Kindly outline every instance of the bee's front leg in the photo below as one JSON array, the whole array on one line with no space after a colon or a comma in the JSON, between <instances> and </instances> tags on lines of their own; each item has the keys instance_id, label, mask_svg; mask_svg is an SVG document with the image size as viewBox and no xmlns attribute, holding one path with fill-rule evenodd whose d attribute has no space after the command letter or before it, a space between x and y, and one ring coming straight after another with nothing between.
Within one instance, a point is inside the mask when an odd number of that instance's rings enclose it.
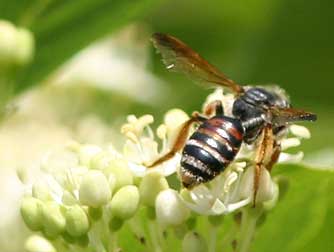
<instances>
[{"instance_id":1,"label":"bee's front leg","mask_svg":"<svg viewBox=\"0 0 334 252\"><path fill-rule=\"evenodd\" d=\"M255 206L257 194L259 189L260 183L260 179L263 169L270 168L267 170L270 170L273 164L277 161L279 154L278 152L279 148L275 148L276 144L271 125L266 125L263 130L260 136L259 143L256 154L255 159L254 185L253 188L253 205Z\"/></svg>"}]
</instances>

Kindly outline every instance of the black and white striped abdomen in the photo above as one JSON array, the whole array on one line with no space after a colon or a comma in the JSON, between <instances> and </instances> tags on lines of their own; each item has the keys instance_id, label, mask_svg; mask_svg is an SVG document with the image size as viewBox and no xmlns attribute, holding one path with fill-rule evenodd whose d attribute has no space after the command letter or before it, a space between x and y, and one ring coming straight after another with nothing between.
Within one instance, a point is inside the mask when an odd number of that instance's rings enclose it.
<instances>
[{"instance_id":1,"label":"black and white striped abdomen","mask_svg":"<svg viewBox=\"0 0 334 252\"><path fill-rule=\"evenodd\" d=\"M190 188L194 186L211 180L227 167L234 158L239 150L243 137L243 128L239 120L233 118L222 116L216 116L209 119L205 122L193 133L188 141L187 141L182 154L180 174L183 185L187 188Z\"/></svg>"}]
</instances>

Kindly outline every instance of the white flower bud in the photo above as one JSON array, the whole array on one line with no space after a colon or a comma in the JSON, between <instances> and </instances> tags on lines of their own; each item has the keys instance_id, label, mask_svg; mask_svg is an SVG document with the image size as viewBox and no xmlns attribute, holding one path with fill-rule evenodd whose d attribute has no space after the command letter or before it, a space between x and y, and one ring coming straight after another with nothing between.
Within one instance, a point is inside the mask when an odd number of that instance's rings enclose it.
<instances>
[{"instance_id":1,"label":"white flower bud","mask_svg":"<svg viewBox=\"0 0 334 252\"><path fill-rule=\"evenodd\" d=\"M263 168L259 179L259 186L256 198L256 203L264 202L273 199L275 192L275 184L272 180L269 171ZM241 180L240 197L242 198L246 198L253 197L254 185L254 177L255 167L253 166L247 169L244 174Z\"/></svg>"},{"instance_id":2,"label":"white flower bud","mask_svg":"<svg viewBox=\"0 0 334 252\"><path fill-rule=\"evenodd\" d=\"M207 252L208 250L207 244L206 243L204 239L198 233L194 232L191 231L186 234L182 242L182 252Z\"/></svg>"},{"instance_id":3,"label":"white flower bud","mask_svg":"<svg viewBox=\"0 0 334 252\"><path fill-rule=\"evenodd\" d=\"M168 225L174 226L182 224L188 217L189 215L189 209L184 205L179 196L177 192L171 189L166 189L168 190L161 191L158 195L155 203L157 220L163 225L166 226L170 226Z\"/></svg>"},{"instance_id":4,"label":"white flower bud","mask_svg":"<svg viewBox=\"0 0 334 252\"><path fill-rule=\"evenodd\" d=\"M141 202L146 205L154 207L156 198L159 192L161 191L169 188L168 183L166 179L161 173L157 172L149 172L143 179L139 187L139 190L141 198Z\"/></svg>"},{"instance_id":5,"label":"white flower bud","mask_svg":"<svg viewBox=\"0 0 334 252\"><path fill-rule=\"evenodd\" d=\"M33 34L29 31L25 29L16 27L11 23L7 21L0 20L0 65L9 65L16 64L23 65L27 63L31 60L34 53L34 39Z\"/></svg>"},{"instance_id":6,"label":"white flower bud","mask_svg":"<svg viewBox=\"0 0 334 252\"><path fill-rule=\"evenodd\" d=\"M77 154L72 152L67 149L61 149L63 150L58 150L52 151L48 153L43 158L41 164L41 169L45 172L51 174L63 173L69 169L67 168L70 168L78 166L78 158Z\"/></svg>"},{"instance_id":7,"label":"white flower bud","mask_svg":"<svg viewBox=\"0 0 334 252\"><path fill-rule=\"evenodd\" d=\"M62 203L65 205L69 206L77 204L78 202L74 195L67 191L64 191L62 197Z\"/></svg>"},{"instance_id":8,"label":"white flower bud","mask_svg":"<svg viewBox=\"0 0 334 252\"><path fill-rule=\"evenodd\" d=\"M96 154L91 160L90 164L92 169L103 170L109 167L111 162L112 158L109 153L103 152L99 152L101 153Z\"/></svg>"},{"instance_id":9,"label":"white flower bud","mask_svg":"<svg viewBox=\"0 0 334 252\"><path fill-rule=\"evenodd\" d=\"M21 203L21 209L20 209L22 217L26 225L33 231L38 231L42 229L42 221L43 223L41 207L42 207L42 202L38 199L36 199L32 197L24 197Z\"/></svg>"},{"instance_id":10,"label":"white flower bud","mask_svg":"<svg viewBox=\"0 0 334 252\"><path fill-rule=\"evenodd\" d=\"M87 233L89 229L89 221L87 216L84 210L78 205L75 205L68 208L65 214L66 222L66 230L71 236L78 237L83 235Z\"/></svg>"},{"instance_id":11,"label":"white flower bud","mask_svg":"<svg viewBox=\"0 0 334 252\"><path fill-rule=\"evenodd\" d=\"M45 202L47 203L43 203L42 207L43 223L45 233L50 237L56 237L60 234L65 230L66 221L61 208L56 202Z\"/></svg>"},{"instance_id":12,"label":"white flower bud","mask_svg":"<svg viewBox=\"0 0 334 252\"><path fill-rule=\"evenodd\" d=\"M93 145L85 145L81 147L78 154L79 154L79 156L80 164L85 166L90 167L91 161L93 158L101 152L102 152L102 149L100 147Z\"/></svg>"},{"instance_id":13,"label":"white flower bud","mask_svg":"<svg viewBox=\"0 0 334 252\"><path fill-rule=\"evenodd\" d=\"M112 175L116 178L114 179L116 180L110 181L110 186L114 186L114 191L120 190L119 189L124 186L133 184L133 175L131 171L128 166L127 162L121 159L116 159L111 162L109 167L108 168L104 170L104 172L108 178ZM114 185L111 184L115 183L114 184Z\"/></svg>"},{"instance_id":14,"label":"white flower bud","mask_svg":"<svg viewBox=\"0 0 334 252\"><path fill-rule=\"evenodd\" d=\"M181 125L186 121L190 118L189 117L183 110L174 108L176 109L172 109L167 112L164 118L164 122L168 129L172 129Z\"/></svg>"},{"instance_id":15,"label":"white flower bud","mask_svg":"<svg viewBox=\"0 0 334 252\"><path fill-rule=\"evenodd\" d=\"M53 245L46 239L38 235L32 235L26 240L25 245L25 250L28 252L57 252Z\"/></svg>"},{"instance_id":16,"label":"white flower bud","mask_svg":"<svg viewBox=\"0 0 334 252\"><path fill-rule=\"evenodd\" d=\"M16 44L16 29L14 25L8 21L0 20L0 65L3 64L11 64L14 60L15 56Z\"/></svg>"},{"instance_id":17,"label":"white flower bud","mask_svg":"<svg viewBox=\"0 0 334 252\"><path fill-rule=\"evenodd\" d=\"M79 199L82 204L87 205L93 207L97 207L101 206L105 204L110 200L111 196L111 192L109 184L107 179L105 175L101 172L97 170L90 170L83 176L81 184L79 190Z\"/></svg>"},{"instance_id":18,"label":"white flower bud","mask_svg":"<svg viewBox=\"0 0 334 252\"><path fill-rule=\"evenodd\" d=\"M263 203L264 209L268 211L274 208L276 205L279 199L279 186L275 183L273 183L273 195L271 199L267 201L266 201Z\"/></svg>"},{"instance_id":19,"label":"white flower bud","mask_svg":"<svg viewBox=\"0 0 334 252\"><path fill-rule=\"evenodd\" d=\"M180 109L170 109L166 114L164 118L164 124L166 125L167 133L169 141L168 142L168 143L170 147L174 143L184 122L186 122L189 118L189 117L185 112Z\"/></svg>"},{"instance_id":20,"label":"white flower bud","mask_svg":"<svg viewBox=\"0 0 334 252\"><path fill-rule=\"evenodd\" d=\"M33 34L28 30L22 28L18 28L17 30L16 39L17 44L16 49L16 57L15 59L17 64L22 65L24 65L28 63L32 60L34 53L34 51L35 43Z\"/></svg>"},{"instance_id":21,"label":"white flower bud","mask_svg":"<svg viewBox=\"0 0 334 252\"><path fill-rule=\"evenodd\" d=\"M132 185L122 187L120 190L118 190L112 199L110 207L111 215L124 220L131 218L136 212L138 208L139 204L140 197L139 192L137 187Z\"/></svg>"},{"instance_id":22,"label":"white flower bud","mask_svg":"<svg viewBox=\"0 0 334 252\"><path fill-rule=\"evenodd\" d=\"M51 193L50 195L50 190L45 180L39 180L33 184L32 191L32 196L36 198L41 200L42 201L47 201L52 200Z\"/></svg>"}]
</instances>

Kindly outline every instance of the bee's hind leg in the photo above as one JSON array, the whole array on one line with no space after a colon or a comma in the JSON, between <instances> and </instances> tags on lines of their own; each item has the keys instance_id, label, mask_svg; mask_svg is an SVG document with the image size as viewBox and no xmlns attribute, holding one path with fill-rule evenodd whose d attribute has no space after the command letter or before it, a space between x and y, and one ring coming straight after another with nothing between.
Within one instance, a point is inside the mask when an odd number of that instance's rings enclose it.
<instances>
[{"instance_id":1,"label":"bee's hind leg","mask_svg":"<svg viewBox=\"0 0 334 252\"><path fill-rule=\"evenodd\" d=\"M150 168L158 165L172 158L179 151L183 148L188 137L190 128L191 127L193 123L201 123L208 119L197 112L194 112L189 120L185 122L181 128L179 133L171 149L171 150L161 157L150 164L144 164L149 168Z\"/></svg>"}]
</instances>

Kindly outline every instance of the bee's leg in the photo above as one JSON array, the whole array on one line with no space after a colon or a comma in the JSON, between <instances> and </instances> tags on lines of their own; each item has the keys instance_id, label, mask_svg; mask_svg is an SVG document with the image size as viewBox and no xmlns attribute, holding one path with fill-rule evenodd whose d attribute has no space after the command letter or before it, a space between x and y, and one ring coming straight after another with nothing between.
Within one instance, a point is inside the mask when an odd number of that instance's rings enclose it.
<instances>
[{"instance_id":1,"label":"bee's leg","mask_svg":"<svg viewBox=\"0 0 334 252\"><path fill-rule=\"evenodd\" d=\"M253 205L255 206L256 201L256 197L259 189L260 177L262 172L273 159L272 158L275 153L274 148L274 139L271 125L266 125L263 130L261 134L259 144L255 158L255 169L254 178L253 199ZM276 159L275 161L277 161L278 155Z\"/></svg>"},{"instance_id":2,"label":"bee's leg","mask_svg":"<svg viewBox=\"0 0 334 252\"><path fill-rule=\"evenodd\" d=\"M193 123L199 123L203 122L208 119L204 117L197 112L194 112L189 120L184 123L177 137L171 150L167 153L147 166L149 168L153 167L172 158L177 152L183 148L188 137L189 131L190 128Z\"/></svg>"},{"instance_id":3,"label":"bee's leg","mask_svg":"<svg viewBox=\"0 0 334 252\"><path fill-rule=\"evenodd\" d=\"M271 171L274 164L275 165L277 163L279 156L281 152L281 146L276 142L275 141L274 146L273 155L272 153L271 158L268 164L267 166L266 164L266 169L269 171Z\"/></svg>"},{"instance_id":4,"label":"bee's leg","mask_svg":"<svg viewBox=\"0 0 334 252\"><path fill-rule=\"evenodd\" d=\"M219 115L224 115L224 110L222 102L219 100L215 100L207 105L204 109L204 113L206 116Z\"/></svg>"}]
</instances>

